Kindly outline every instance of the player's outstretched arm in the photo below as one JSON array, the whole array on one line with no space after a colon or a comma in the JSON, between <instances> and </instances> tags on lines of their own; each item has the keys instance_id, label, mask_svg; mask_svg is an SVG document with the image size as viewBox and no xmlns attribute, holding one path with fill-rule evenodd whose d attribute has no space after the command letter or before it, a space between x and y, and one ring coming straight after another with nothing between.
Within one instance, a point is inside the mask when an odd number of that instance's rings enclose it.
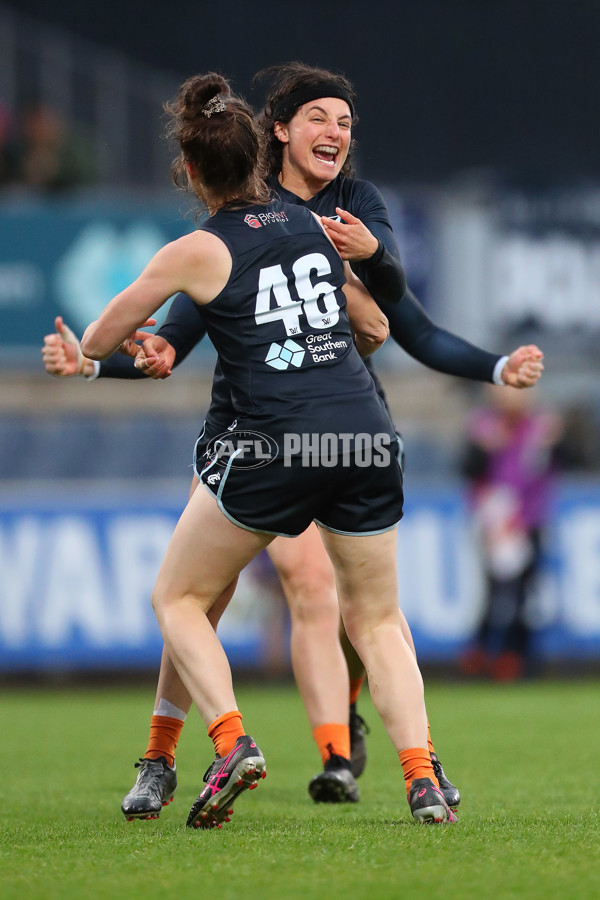
<instances>
[{"instance_id":1,"label":"player's outstretched arm","mask_svg":"<svg viewBox=\"0 0 600 900\"><path fill-rule=\"evenodd\" d=\"M128 379L148 376L155 379L168 377L175 362L175 351L165 339L160 339L155 335L143 335L151 342L148 346L157 348L150 354L156 358L160 349L161 360L152 359L145 365L136 365L135 359L116 353L100 365L83 355L79 339L59 315L55 320L55 332L45 336L42 348L42 360L47 372L55 377L71 377L78 376L91 377L95 375ZM132 355L137 357L138 345Z\"/></svg>"},{"instance_id":2,"label":"player's outstretched arm","mask_svg":"<svg viewBox=\"0 0 600 900\"><path fill-rule=\"evenodd\" d=\"M522 389L535 386L541 377L544 368L543 363L543 352L535 345L521 346L511 353L501 371L501 380L509 386Z\"/></svg>"},{"instance_id":3,"label":"player's outstretched arm","mask_svg":"<svg viewBox=\"0 0 600 900\"><path fill-rule=\"evenodd\" d=\"M543 354L535 345L518 348L507 358L486 351L439 327L429 318L416 298L404 283L402 303L390 303L389 299L394 292L394 278L389 275L396 268L402 271L392 231L378 209L374 220L367 225L347 211L339 208L335 210L344 221L339 222L322 216L321 221L327 233L344 259L367 263L367 287L382 305L389 318L390 331L395 340L412 356L424 365L444 373L466 377L473 380L490 381L494 380L516 388L526 388L536 384L543 371ZM389 262L377 259L383 249Z\"/></svg>"},{"instance_id":4,"label":"player's outstretched arm","mask_svg":"<svg viewBox=\"0 0 600 900\"><path fill-rule=\"evenodd\" d=\"M91 359L104 360L125 342L131 340L136 330L163 305L166 299L179 291L187 292L200 306L210 302L220 293L230 276L232 265L231 254L223 241L207 232L196 231L175 240L161 248L150 261L136 280L113 298L104 309L97 320L88 325L81 340L82 352Z\"/></svg>"},{"instance_id":5,"label":"player's outstretched arm","mask_svg":"<svg viewBox=\"0 0 600 900\"><path fill-rule=\"evenodd\" d=\"M62 316L55 319L56 332L45 336L42 351L42 359L47 372L56 377L69 377L78 376L124 379L139 379L147 376L153 379L163 379L169 376L174 368L184 361L193 348L200 342L206 333L202 310L187 295L180 293L175 296L164 323L155 335L151 335L144 344L144 353L135 352L135 358L116 353L100 363L88 359L82 355L79 339L63 321Z\"/></svg>"},{"instance_id":6,"label":"player's outstretched arm","mask_svg":"<svg viewBox=\"0 0 600 900\"><path fill-rule=\"evenodd\" d=\"M496 369L502 358L501 354L491 353L436 325L429 317L411 290L407 289L401 303L396 305L382 304L382 308L388 317L390 324L390 332L394 340L412 357L427 367L445 374L491 383L495 380Z\"/></svg>"},{"instance_id":7,"label":"player's outstretched arm","mask_svg":"<svg viewBox=\"0 0 600 900\"><path fill-rule=\"evenodd\" d=\"M156 334L144 341L135 358L135 365L138 370L156 379L169 377L173 368L181 363L206 334L206 328L201 308L186 293L178 293L172 301L165 321Z\"/></svg>"},{"instance_id":8,"label":"player's outstretched arm","mask_svg":"<svg viewBox=\"0 0 600 900\"><path fill-rule=\"evenodd\" d=\"M425 366L443 373L480 381L500 381L499 370L506 364L506 357L482 349L436 325L429 317L406 283L398 249L386 205L379 191L370 182L359 182L359 190L352 195L352 215L341 208L336 210L344 221L327 223L327 231L339 245L342 255L354 257L352 264L360 278L388 318L391 337L410 355ZM378 249L371 258L364 255L374 245L364 243L364 230L379 243Z\"/></svg>"},{"instance_id":9,"label":"player's outstretched arm","mask_svg":"<svg viewBox=\"0 0 600 900\"><path fill-rule=\"evenodd\" d=\"M206 328L201 308L185 293L178 293L171 303L166 319L155 335L149 338L143 353L137 354L134 361L117 353L100 363L98 377L121 378L141 378L147 376L157 380L168 377L176 367L180 365L206 334Z\"/></svg>"}]
</instances>

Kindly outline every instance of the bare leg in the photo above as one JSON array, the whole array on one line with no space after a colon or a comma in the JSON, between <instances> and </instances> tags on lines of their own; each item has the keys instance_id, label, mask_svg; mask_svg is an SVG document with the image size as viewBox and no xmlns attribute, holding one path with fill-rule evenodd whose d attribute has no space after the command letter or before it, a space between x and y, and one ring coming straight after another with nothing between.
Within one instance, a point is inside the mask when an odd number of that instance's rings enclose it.
<instances>
[{"instance_id":1,"label":"bare leg","mask_svg":"<svg viewBox=\"0 0 600 900\"><path fill-rule=\"evenodd\" d=\"M393 744L398 751L409 748L427 748L427 722L422 678L412 649L403 634L402 619L398 606L396 563L396 529L378 535L353 537L335 534L322 529L323 540L334 565L341 612L348 636L366 669L372 698Z\"/></svg>"},{"instance_id":2,"label":"bare leg","mask_svg":"<svg viewBox=\"0 0 600 900\"><path fill-rule=\"evenodd\" d=\"M161 700L165 700L186 714L188 713L192 702L190 695L180 677L168 654L166 647L163 646L154 709L157 709ZM222 593L208 614L208 618L215 631L222 615L231 600L237 583L236 578ZM193 475L188 501L188 503L199 483L198 479Z\"/></svg>"},{"instance_id":3,"label":"bare leg","mask_svg":"<svg viewBox=\"0 0 600 900\"><path fill-rule=\"evenodd\" d=\"M178 523L162 564L153 595L153 604L170 657L207 726L220 716L237 708L228 660L207 615L219 597L241 570L272 540L271 536L248 531L231 523L219 509L214 498L205 489L194 492Z\"/></svg>"},{"instance_id":4,"label":"bare leg","mask_svg":"<svg viewBox=\"0 0 600 900\"><path fill-rule=\"evenodd\" d=\"M191 697L169 656L165 645L162 652L161 661L154 708L157 709L161 699L166 700L186 714L188 713L192 703ZM237 578L224 590L210 611L207 617L211 625L215 631L222 615L234 594L237 583Z\"/></svg>"},{"instance_id":5,"label":"bare leg","mask_svg":"<svg viewBox=\"0 0 600 900\"><path fill-rule=\"evenodd\" d=\"M191 695L180 677L165 644L163 648L153 715L151 720L148 746L144 756L145 761L140 769L134 785L122 802L121 808L126 818L157 818L161 810L172 798L177 786L177 779L174 768L176 747L185 719L192 702ZM221 615L228 604L235 589L237 578L233 578L214 603L206 619L214 635ZM190 501L199 482L194 477L190 493Z\"/></svg>"},{"instance_id":6,"label":"bare leg","mask_svg":"<svg viewBox=\"0 0 600 900\"><path fill-rule=\"evenodd\" d=\"M365 669L361 660L349 639L342 619L340 617L339 624L339 638L343 654L345 658L350 680L353 681L360 679L366 674Z\"/></svg>"},{"instance_id":7,"label":"bare leg","mask_svg":"<svg viewBox=\"0 0 600 900\"><path fill-rule=\"evenodd\" d=\"M316 526L312 524L301 536L293 538L276 538L267 549L278 574L289 606L291 621L291 657L295 678L304 703L311 728L331 723L346 723L348 719L349 682L347 669L338 638L339 607L335 585L334 571Z\"/></svg>"},{"instance_id":8,"label":"bare leg","mask_svg":"<svg viewBox=\"0 0 600 900\"><path fill-rule=\"evenodd\" d=\"M341 646L345 657L350 679L353 680L361 678L365 673L365 669L361 660L348 637L343 621L340 618L339 627L339 633ZM407 621L401 610L399 609L402 632L405 639L416 658L416 652L411 631Z\"/></svg>"}]
</instances>

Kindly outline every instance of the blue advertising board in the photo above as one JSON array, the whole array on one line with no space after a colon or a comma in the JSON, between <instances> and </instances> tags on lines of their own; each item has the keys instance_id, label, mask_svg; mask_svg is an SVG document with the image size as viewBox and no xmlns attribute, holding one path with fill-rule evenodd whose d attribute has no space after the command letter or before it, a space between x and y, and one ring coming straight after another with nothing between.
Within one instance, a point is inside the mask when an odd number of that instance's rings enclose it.
<instances>
[{"instance_id":1,"label":"blue advertising board","mask_svg":"<svg viewBox=\"0 0 600 900\"><path fill-rule=\"evenodd\" d=\"M73 485L41 494L15 490L0 494L0 671L142 667L158 665L162 642L150 602L151 590L165 549L187 495L187 484L149 495L146 486L80 488ZM410 623L421 662L452 661L472 635L481 609L482 578L468 512L459 486L437 489L412 485L398 540L400 603ZM566 660L600 659L600 482L565 485L560 492L547 555L543 584L530 610L538 658ZM281 624L281 595L274 587L273 571L263 555L244 572L233 601L220 626L220 636L234 666L262 668L287 655L287 631Z\"/></svg>"},{"instance_id":2,"label":"blue advertising board","mask_svg":"<svg viewBox=\"0 0 600 900\"><path fill-rule=\"evenodd\" d=\"M159 248L193 229L194 217L188 213L189 201L183 197L170 203L161 202L116 200L112 202L73 201L47 202L6 202L0 205L0 360L28 360L33 352L38 360L43 335L52 329L55 316L61 315L79 335L114 296L135 279ZM168 302L158 316L159 322L166 311Z\"/></svg>"}]
</instances>

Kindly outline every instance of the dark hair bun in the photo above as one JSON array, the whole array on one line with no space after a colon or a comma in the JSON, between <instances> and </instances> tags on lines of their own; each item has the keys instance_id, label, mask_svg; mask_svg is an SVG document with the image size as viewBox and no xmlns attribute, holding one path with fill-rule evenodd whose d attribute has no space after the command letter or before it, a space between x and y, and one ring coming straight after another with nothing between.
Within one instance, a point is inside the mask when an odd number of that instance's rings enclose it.
<instances>
[{"instance_id":1,"label":"dark hair bun","mask_svg":"<svg viewBox=\"0 0 600 900\"><path fill-rule=\"evenodd\" d=\"M172 167L173 179L177 185L186 188L191 180L198 195L210 194L216 198L227 197L229 202L238 201L243 204L268 202L269 192L259 172L261 142L251 107L240 97L231 92L229 81L218 73L210 72L189 77L181 86L175 100L164 105L170 119L167 135L178 143L180 152Z\"/></svg>"},{"instance_id":2,"label":"dark hair bun","mask_svg":"<svg viewBox=\"0 0 600 900\"><path fill-rule=\"evenodd\" d=\"M197 116L211 99L219 95L226 97L231 96L231 89L228 81L222 76L216 73L211 72L204 75L191 77L183 84L183 103L187 113L186 118L191 118Z\"/></svg>"}]
</instances>

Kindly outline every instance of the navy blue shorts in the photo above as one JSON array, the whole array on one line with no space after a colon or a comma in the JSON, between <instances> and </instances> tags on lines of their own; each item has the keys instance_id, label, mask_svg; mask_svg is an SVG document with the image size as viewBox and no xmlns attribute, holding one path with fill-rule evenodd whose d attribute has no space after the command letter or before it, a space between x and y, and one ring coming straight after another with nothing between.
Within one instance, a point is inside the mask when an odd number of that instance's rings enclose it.
<instances>
[{"instance_id":1,"label":"navy blue shorts","mask_svg":"<svg viewBox=\"0 0 600 900\"><path fill-rule=\"evenodd\" d=\"M230 457L219 458L211 451L210 438L202 432L195 448L195 471L199 479L215 496L222 512L234 523L249 530L291 537L301 534L313 521L333 532L350 535L371 535L391 530L403 516L403 497L399 442L395 440L389 445L387 463L380 457L377 464L365 464L364 454L351 454L332 465L303 465L300 459L287 460L287 465L282 457L276 457L265 464L241 463Z\"/></svg>"}]
</instances>

